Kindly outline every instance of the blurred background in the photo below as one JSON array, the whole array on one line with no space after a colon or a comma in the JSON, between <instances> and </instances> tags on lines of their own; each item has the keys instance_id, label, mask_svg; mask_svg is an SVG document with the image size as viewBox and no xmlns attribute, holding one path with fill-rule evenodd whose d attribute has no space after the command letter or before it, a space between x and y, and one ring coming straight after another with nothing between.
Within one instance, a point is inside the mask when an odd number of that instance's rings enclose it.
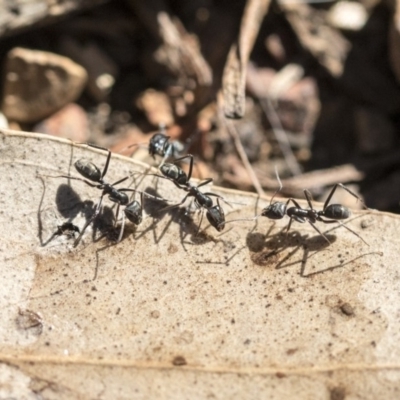
<instances>
[{"instance_id":1,"label":"blurred background","mask_svg":"<svg viewBox=\"0 0 400 400\"><path fill-rule=\"evenodd\" d=\"M56 135L78 142L90 142L156 165L147 151L149 140L161 127L173 142L179 140L195 158L194 176L203 179L212 177L216 185L271 194L277 189L276 168L283 184L281 195L303 198L303 189L309 189L316 200L324 200L335 183L341 182L360 195L369 207L398 213L400 209L400 87L400 2L373 0L353 1L179 0L8 0L0 3L1 127ZM338 190L336 201L353 208L361 207L347 192Z\"/></svg>"}]
</instances>

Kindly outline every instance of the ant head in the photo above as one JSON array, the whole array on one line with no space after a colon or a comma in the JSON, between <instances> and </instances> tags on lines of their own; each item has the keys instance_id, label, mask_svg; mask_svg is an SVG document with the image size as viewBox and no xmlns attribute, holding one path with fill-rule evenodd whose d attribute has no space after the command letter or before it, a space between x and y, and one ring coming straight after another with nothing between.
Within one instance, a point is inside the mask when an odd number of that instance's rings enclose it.
<instances>
[{"instance_id":1,"label":"ant head","mask_svg":"<svg viewBox=\"0 0 400 400\"><path fill-rule=\"evenodd\" d=\"M133 224L138 225L142 222L143 216L143 211L142 206L138 201L134 200L134 201L127 205L125 209L124 210L126 216Z\"/></svg>"},{"instance_id":2,"label":"ant head","mask_svg":"<svg viewBox=\"0 0 400 400\"><path fill-rule=\"evenodd\" d=\"M207 209L206 215L207 219L212 226L218 231L221 232L225 227L225 215L223 210L219 203L219 199L216 200L218 204Z\"/></svg>"},{"instance_id":3,"label":"ant head","mask_svg":"<svg viewBox=\"0 0 400 400\"><path fill-rule=\"evenodd\" d=\"M218 206L214 206L207 210L207 211L206 215L207 219L212 226L218 231L221 232L225 227L225 218L224 214L222 210L223 209Z\"/></svg>"},{"instance_id":4,"label":"ant head","mask_svg":"<svg viewBox=\"0 0 400 400\"><path fill-rule=\"evenodd\" d=\"M170 137L162 133L155 133L150 140L149 145L149 154L154 157L156 155L163 156L167 145L167 143L170 138Z\"/></svg>"}]
</instances>

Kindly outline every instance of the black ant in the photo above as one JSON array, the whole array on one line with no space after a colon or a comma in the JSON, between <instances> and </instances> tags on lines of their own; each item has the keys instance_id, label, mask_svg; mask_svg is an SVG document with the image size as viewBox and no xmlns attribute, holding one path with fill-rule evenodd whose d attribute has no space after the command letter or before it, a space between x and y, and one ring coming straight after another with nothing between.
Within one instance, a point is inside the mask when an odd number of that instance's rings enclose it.
<instances>
[{"instance_id":1,"label":"black ant","mask_svg":"<svg viewBox=\"0 0 400 400\"><path fill-rule=\"evenodd\" d=\"M342 184L338 182L332 189L327 198L321 211L314 210L312 203L312 197L310 192L306 189L303 191L310 209L303 209L294 199L290 198L286 204L286 206L290 200L294 203L295 207L287 208L286 213L290 218L290 219L287 229L287 233L289 230L293 219L294 220L301 223L307 222L329 243L330 243L326 236L316 227L315 222L319 221L326 224L333 223L337 223L351 232L359 238L366 244L369 245L361 236L347 226L341 223L340 220L348 219L351 215L350 209L340 204L329 204L330 201L337 188L340 187L359 200L364 204L362 200L353 192Z\"/></svg>"},{"instance_id":2,"label":"black ant","mask_svg":"<svg viewBox=\"0 0 400 400\"><path fill-rule=\"evenodd\" d=\"M53 233L49 239L42 243L43 247L47 245L49 243L57 236L65 235L68 239L73 238L75 237L75 233L80 233L80 231L78 227L70 222L66 222L61 225L57 225L57 230Z\"/></svg>"},{"instance_id":3,"label":"black ant","mask_svg":"<svg viewBox=\"0 0 400 400\"><path fill-rule=\"evenodd\" d=\"M55 236L59 236L64 235L68 237L69 238L75 237L75 233L80 233L80 231L78 227L72 223L70 222L66 222L61 225L57 225L57 231L54 233L49 241L53 239Z\"/></svg>"},{"instance_id":4,"label":"black ant","mask_svg":"<svg viewBox=\"0 0 400 400\"><path fill-rule=\"evenodd\" d=\"M310 209L303 209L295 199L290 198L285 202L277 201L273 203L272 202L277 193L282 189L282 184L277 173L277 177L280 187L275 192L272 197L269 205L262 210L261 214L249 219L239 219L228 221L227 223L238 221L249 221L258 219L261 216L274 220L282 219L286 214L290 219L286 231L288 233L291 226L292 220L302 223L308 222L330 245L330 240L321 232L315 224L315 222L319 221L327 224L332 223L337 223L345 228L361 239L364 243L368 244L363 238L350 228L339 221L349 218L351 214L350 210L346 207L340 204L329 204L337 188L340 187L345 190L354 197L364 203L357 195L341 183L335 184L328 196L321 211L313 209L311 193L305 188L304 194ZM287 208L291 201L295 206Z\"/></svg>"},{"instance_id":5,"label":"black ant","mask_svg":"<svg viewBox=\"0 0 400 400\"><path fill-rule=\"evenodd\" d=\"M173 163L165 163L160 166L160 170L163 175L164 176L154 175L160 177L165 178L173 182L179 189L184 190L187 194L180 203L169 206L160 211L166 211L180 206L186 201L188 197L194 197L194 200L197 207L202 208L206 210L206 216L211 225L220 232L225 228L225 215L223 210L219 203L219 199L224 199L220 196L211 192L202 193L199 189L200 187L204 186L213 181L212 177L207 179L196 186L192 185L190 181L193 169L193 156L189 153L188 155L175 159ZM175 163L189 158L189 170L187 174L177 165ZM217 198L217 205L214 205L211 195ZM199 229L200 229L201 222L200 220Z\"/></svg>"},{"instance_id":6,"label":"black ant","mask_svg":"<svg viewBox=\"0 0 400 400\"><path fill-rule=\"evenodd\" d=\"M159 131L153 135L148 144L148 149L149 155L153 157L153 159L157 156L163 157L161 164L165 162L168 158L172 158L177 157L185 153L189 146L191 141L189 140L184 144L178 140L170 141L171 137L165 134L165 126L161 124L160 125ZM133 144L123 148L124 149L128 149L132 147L138 146L140 144Z\"/></svg>"},{"instance_id":7,"label":"black ant","mask_svg":"<svg viewBox=\"0 0 400 400\"><path fill-rule=\"evenodd\" d=\"M169 141L170 137L161 132L157 132L159 133L154 134L149 143L149 153L154 159L156 154L160 156L165 160L169 158L177 157L183 153L185 149L185 145L178 141Z\"/></svg>"},{"instance_id":8,"label":"black ant","mask_svg":"<svg viewBox=\"0 0 400 400\"><path fill-rule=\"evenodd\" d=\"M102 191L99 201L93 214L87 221L74 243L74 247L76 247L88 226L99 216L104 195L108 195L109 199L113 202L117 204L117 208L115 222L117 222L119 213L120 206L125 206L121 227L117 242L121 241L124 229L125 221L125 217L137 226L141 223L143 216L143 202L144 196L146 196L160 200L165 200L135 189L123 188L115 188L115 186L127 180L129 175L111 184L105 182L104 177L107 173L111 157L111 151L102 147L91 144L89 146L107 151L108 152L106 162L102 171L93 163L85 159L79 159L73 164L80 175L87 179L65 175L56 176L82 181L88 185L96 188ZM130 202L126 192L136 192L141 194L141 203L135 200Z\"/></svg>"}]
</instances>

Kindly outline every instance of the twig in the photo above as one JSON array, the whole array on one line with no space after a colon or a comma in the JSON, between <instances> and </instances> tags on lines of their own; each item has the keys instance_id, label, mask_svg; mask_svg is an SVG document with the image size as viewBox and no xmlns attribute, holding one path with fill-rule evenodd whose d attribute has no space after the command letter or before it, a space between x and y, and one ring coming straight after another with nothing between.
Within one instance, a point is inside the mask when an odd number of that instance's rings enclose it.
<instances>
[{"instance_id":1,"label":"twig","mask_svg":"<svg viewBox=\"0 0 400 400\"><path fill-rule=\"evenodd\" d=\"M222 119L225 123L227 130L231 137L235 145L237 151L240 157L242 162L245 167L255 189L259 196L264 196L265 194L259 181L249 161L246 153L244 149L239 136L236 128L233 121L225 119L222 115Z\"/></svg>"},{"instance_id":2,"label":"twig","mask_svg":"<svg viewBox=\"0 0 400 400\"><path fill-rule=\"evenodd\" d=\"M247 66L250 54L259 31L263 19L269 8L270 0L247 0L243 17L241 23L239 36L237 40L231 47L228 56L223 75L224 113L227 118L243 118L245 111L245 81Z\"/></svg>"},{"instance_id":3,"label":"twig","mask_svg":"<svg viewBox=\"0 0 400 400\"><path fill-rule=\"evenodd\" d=\"M293 176L301 175L302 172L298 163L293 153L286 133L283 127L277 114L270 98L259 99L262 108L264 112L267 116L271 124L272 129L280 147L287 164L290 171Z\"/></svg>"},{"instance_id":4,"label":"twig","mask_svg":"<svg viewBox=\"0 0 400 400\"><path fill-rule=\"evenodd\" d=\"M364 174L351 164L346 164L344 165L322 170L317 170L294 177L283 180L284 193L296 196L301 196L302 192L305 188L311 189L316 188L330 186L339 182L343 183L360 181L364 178ZM272 188L276 187L276 180L268 178L261 178L262 186L268 188Z\"/></svg>"}]
</instances>

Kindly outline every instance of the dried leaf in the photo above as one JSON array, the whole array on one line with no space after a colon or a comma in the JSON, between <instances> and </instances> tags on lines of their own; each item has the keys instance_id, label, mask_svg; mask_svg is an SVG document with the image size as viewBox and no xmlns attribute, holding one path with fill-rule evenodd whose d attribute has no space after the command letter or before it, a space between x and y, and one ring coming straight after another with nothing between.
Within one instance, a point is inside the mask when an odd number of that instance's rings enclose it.
<instances>
[{"instance_id":1,"label":"dried leaf","mask_svg":"<svg viewBox=\"0 0 400 400\"><path fill-rule=\"evenodd\" d=\"M1 135L1 186L3 205L1 215L1 301L2 316L0 327L0 397L27 399L59 399L206 398L344 398L347 393L362 399L392 398L399 382L400 339L398 249L399 216L370 211L355 213L348 225L368 242L369 247L346 229L319 224L332 243L328 246L309 225L294 222L289 237L279 233L288 220L231 223L221 234L203 222L202 232L196 237L198 215L187 216L184 209L175 209L155 220L158 203L147 201L145 207L147 217L137 229L128 226L121 244L113 245L104 238L94 242L89 228L77 249L72 247L73 233L57 235L46 245L42 246L63 223L69 222L81 228L85 221L83 209L89 216L100 192L79 181L37 176L67 174L77 176L72 163L83 157L102 167L105 160L104 152L51 137L2 130ZM229 201L244 203L226 207L227 220L252 216L269 203L250 194L211 188ZM113 154L106 180L113 182L135 171L144 171L146 166ZM183 195L171 182L147 176L139 186L179 203ZM111 207L109 200L104 198L105 206ZM114 214L108 209L103 217Z\"/></svg>"}]
</instances>

